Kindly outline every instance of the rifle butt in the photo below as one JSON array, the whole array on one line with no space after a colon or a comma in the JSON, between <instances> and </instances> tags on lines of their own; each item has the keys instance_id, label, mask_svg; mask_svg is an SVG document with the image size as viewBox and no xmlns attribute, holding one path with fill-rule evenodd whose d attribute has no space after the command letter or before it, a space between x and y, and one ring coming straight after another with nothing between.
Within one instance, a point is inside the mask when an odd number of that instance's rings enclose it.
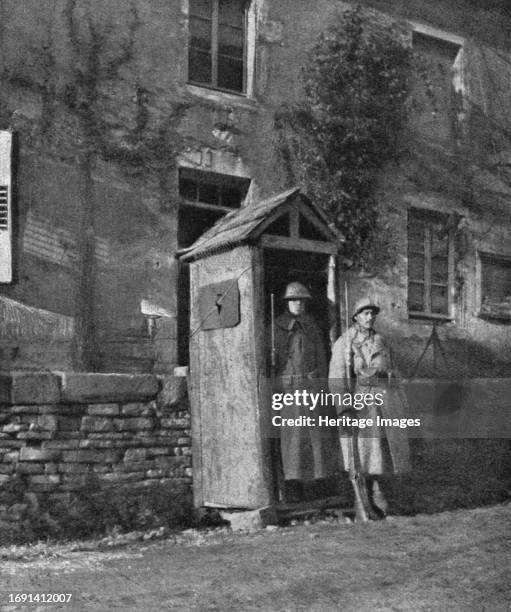
<instances>
[{"instance_id":1,"label":"rifle butt","mask_svg":"<svg viewBox=\"0 0 511 612\"><path fill-rule=\"evenodd\" d=\"M355 500L354 506L356 522L368 522L372 516L366 491L363 483L361 483L358 475L353 475L350 479L353 488Z\"/></svg>"}]
</instances>

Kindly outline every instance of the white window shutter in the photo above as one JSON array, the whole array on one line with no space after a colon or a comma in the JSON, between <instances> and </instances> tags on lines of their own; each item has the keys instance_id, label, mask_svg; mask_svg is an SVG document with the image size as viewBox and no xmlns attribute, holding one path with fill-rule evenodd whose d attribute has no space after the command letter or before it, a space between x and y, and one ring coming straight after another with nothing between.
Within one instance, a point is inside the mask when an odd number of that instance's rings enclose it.
<instances>
[{"instance_id":1,"label":"white window shutter","mask_svg":"<svg viewBox=\"0 0 511 612\"><path fill-rule=\"evenodd\" d=\"M8 283L12 281L13 272L12 257L12 192L11 169L12 147L12 132L2 130L0 133L0 283Z\"/></svg>"}]
</instances>

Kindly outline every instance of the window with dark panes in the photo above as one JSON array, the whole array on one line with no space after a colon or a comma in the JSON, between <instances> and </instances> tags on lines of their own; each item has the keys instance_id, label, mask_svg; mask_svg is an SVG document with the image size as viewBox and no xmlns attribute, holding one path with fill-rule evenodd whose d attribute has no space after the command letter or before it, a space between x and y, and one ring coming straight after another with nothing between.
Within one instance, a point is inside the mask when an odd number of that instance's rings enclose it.
<instances>
[{"instance_id":1,"label":"window with dark panes","mask_svg":"<svg viewBox=\"0 0 511 612\"><path fill-rule=\"evenodd\" d=\"M499 319L511 319L511 257L504 257L492 254L484 253L480 253L481 267L481 304L480 313L483 317Z\"/></svg>"},{"instance_id":2,"label":"window with dark panes","mask_svg":"<svg viewBox=\"0 0 511 612\"><path fill-rule=\"evenodd\" d=\"M408 217L408 310L410 315L427 316L449 316L449 311L450 259L451 241L448 222L449 216L416 209L410 209Z\"/></svg>"},{"instance_id":3,"label":"window with dark panes","mask_svg":"<svg viewBox=\"0 0 511 612\"><path fill-rule=\"evenodd\" d=\"M179 195L189 203L205 204L228 209L240 207L247 193L250 183L250 179L185 168L181 168L179 172Z\"/></svg>"},{"instance_id":4,"label":"window with dark panes","mask_svg":"<svg viewBox=\"0 0 511 612\"><path fill-rule=\"evenodd\" d=\"M189 82L240 93L245 92L245 50L246 28L246 0L189 0Z\"/></svg>"}]
</instances>

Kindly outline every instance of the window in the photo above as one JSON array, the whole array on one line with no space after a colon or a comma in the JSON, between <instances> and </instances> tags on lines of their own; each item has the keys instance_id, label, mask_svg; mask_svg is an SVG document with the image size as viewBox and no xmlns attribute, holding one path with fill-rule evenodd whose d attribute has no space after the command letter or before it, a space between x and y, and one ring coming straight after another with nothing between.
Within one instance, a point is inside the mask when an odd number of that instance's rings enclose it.
<instances>
[{"instance_id":1,"label":"window","mask_svg":"<svg viewBox=\"0 0 511 612\"><path fill-rule=\"evenodd\" d=\"M231 209L240 207L246 195L250 183L249 179L209 172L185 168L181 168L179 172L179 191L180 195L188 203L195 203L203 208L207 205L222 209Z\"/></svg>"},{"instance_id":2,"label":"window","mask_svg":"<svg viewBox=\"0 0 511 612\"><path fill-rule=\"evenodd\" d=\"M511 257L505 257L487 253L479 253L481 266L481 292L480 315L483 318L507 320L511 319Z\"/></svg>"},{"instance_id":3,"label":"window","mask_svg":"<svg viewBox=\"0 0 511 612\"><path fill-rule=\"evenodd\" d=\"M412 43L414 51L421 59L414 87L414 95L416 106L413 121L414 126L422 135L432 139L445 141L459 136L460 124L464 116L463 84L463 40L459 37L416 24L412 36Z\"/></svg>"},{"instance_id":4,"label":"window","mask_svg":"<svg viewBox=\"0 0 511 612\"><path fill-rule=\"evenodd\" d=\"M232 92L245 93L247 80L246 69L246 52L247 4L246 0L189 0L189 81L193 84L202 85Z\"/></svg>"},{"instance_id":5,"label":"window","mask_svg":"<svg viewBox=\"0 0 511 612\"><path fill-rule=\"evenodd\" d=\"M451 271L452 241L449 226L449 216L434 212L416 209L410 209L408 217L408 311L411 316L448 318L449 314L449 289L451 282Z\"/></svg>"},{"instance_id":6,"label":"window","mask_svg":"<svg viewBox=\"0 0 511 612\"><path fill-rule=\"evenodd\" d=\"M8 131L0 131L0 283L10 283L13 279L13 259L12 236L12 195L11 172L12 142L12 133Z\"/></svg>"}]
</instances>

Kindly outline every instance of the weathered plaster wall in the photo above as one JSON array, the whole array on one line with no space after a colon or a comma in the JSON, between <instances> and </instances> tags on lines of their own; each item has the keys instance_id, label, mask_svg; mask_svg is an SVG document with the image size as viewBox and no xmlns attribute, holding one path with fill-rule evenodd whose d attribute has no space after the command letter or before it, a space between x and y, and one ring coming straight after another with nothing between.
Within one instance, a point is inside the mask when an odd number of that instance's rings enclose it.
<instances>
[{"instance_id":1,"label":"weathered plaster wall","mask_svg":"<svg viewBox=\"0 0 511 612\"><path fill-rule=\"evenodd\" d=\"M291 179L285 172L278 151L273 115L280 104L296 100L300 94L299 74L306 50L317 35L347 3L322 0L318 3L258 0L253 4L256 24L254 81L248 98L191 86L186 83L187 2L132 0L124 3L95 0L24 1L2 0L0 35L0 128L13 128L18 136L16 262L16 282L0 288L1 295L65 316L90 318L90 336L94 338L94 368L104 371L170 371L177 364L177 262L174 256L177 242L178 164L252 177L248 203L287 187ZM376 279L358 279L352 289L353 298L366 289L379 292L393 336L424 338L430 327L408 320L406 312L405 208L412 203L450 211L454 208L463 215L467 246L461 272L462 278L456 323L442 327L443 333L479 340L495 354L502 353L511 340L508 327L484 322L474 316L475 250L487 244L506 254L509 215L504 208L494 229L483 204L469 212L452 186L414 181L400 168L387 168L382 181L381 200L390 231L401 240L397 260ZM388 0L366 1L365 5L401 18L415 20L471 39L467 49L467 81L472 103L493 117L501 117L509 96L499 76L509 67L503 51L482 51L478 40L504 49L510 31L504 5L496 1L485 8L470 0L428 2ZM38 348L32 361L19 359L18 366L73 366L69 349L58 353L45 365L43 341L33 339ZM147 318L141 311L142 299L165 312L150 332ZM4 366L19 347L20 328L8 340ZM94 256L85 261L88 237L94 234ZM489 93L497 77L499 98ZM488 130L473 130L481 141ZM85 303L92 304L91 312L81 312ZM46 339L58 346L60 337Z\"/></svg>"},{"instance_id":2,"label":"weathered plaster wall","mask_svg":"<svg viewBox=\"0 0 511 612\"><path fill-rule=\"evenodd\" d=\"M70 0L17 3L6 0L0 4L2 13L0 73L3 85L0 96L0 128L14 128L18 137L17 185L16 282L2 287L1 293L19 302L68 316L88 318L88 336L92 339L93 369L112 371L170 371L177 363L176 339L177 227L177 161L186 158L196 167L253 177L250 201L283 187L271 156L272 114L265 106L238 96L220 95L186 85L186 3L170 2L85 2ZM167 314L157 320L151 337L147 318L140 312L143 299ZM193 161L202 150L214 151L216 168ZM86 261L87 239L93 232L95 256ZM60 367L74 366L68 353L60 354ZM16 333L9 339L14 351L23 340ZM38 359L18 364L26 367L37 367ZM258 89L254 97L261 99L264 92Z\"/></svg>"},{"instance_id":3,"label":"weathered plaster wall","mask_svg":"<svg viewBox=\"0 0 511 612\"><path fill-rule=\"evenodd\" d=\"M175 247L176 222L173 207L168 204L166 181L175 161L174 110L169 67L179 48L179 41L161 30L166 23L179 24L180 10L172 3L152 3L149 15L144 3L68 2L2 2L1 56L2 92L0 103L1 128L13 128L18 136L17 186L16 281L1 292L27 304L76 317L83 303L92 303L90 328L99 341L94 367L101 369L152 371L157 356L147 332L147 323L140 311L140 300L146 298L156 301L170 313L169 320L159 324L159 332L171 342L175 337L175 283L176 263L171 256ZM83 275L84 235L94 233L95 256L86 263L91 280L85 288L77 282ZM174 353L162 356L161 369L170 369L175 361ZM70 367L68 357L60 365ZM164 36L169 44L160 44Z\"/></svg>"},{"instance_id":4,"label":"weathered plaster wall","mask_svg":"<svg viewBox=\"0 0 511 612\"><path fill-rule=\"evenodd\" d=\"M490 46L509 48L510 40L509 34L511 26L510 22L511 14L508 0L490 0L483 2L479 0L429 0L425 2L421 0L362 0L361 4L400 18L421 22L449 32L476 39Z\"/></svg>"},{"instance_id":5,"label":"weathered plaster wall","mask_svg":"<svg viewBox=\"0 0 511 612\"><path fill-rule=\"evenodd\" d=\"M409 318L407 311L407 208L411 206L430 209L446 213L458 212L461 216L459 228L455 235L455 279L452 296L452 320L448 322L437 322L437 329L446 357L445 362L437 351L437 376L507 376L511 370L509 351L511 341L511 326L501 321L488 321L479 317L480 301L480 273L477 260L477 250L510 255L509 236L511 224L505 211L500 211L500 223L495 222L499 212L489 211L481 217L480 213L463 207L460 202L437 193L418 193L409 183L396 181L398 173L388 175L382 186L382 208L395 248L393 262L375 274L370 271L360 274L348 273L351 291L350 300L351 304L362 295L373 295L383 308L378 320L378 327L389 339L395 356L396 364L404 375L411 375L432 331L431 321ZM433 375L433 353L430 347L417 374Z\"/></svg>"},{"instance_id":6,"label":"weathered plaster wall","mask_svg":"<svg viewBox=\"0 0 511 612\"><path fill-rule=\"evenodd\" d=\"M415 21L465 38L463 65L463 73L466 114L464 122L465 149L454 149L454 140L433 141L430 134L414 131L414 117L412 113L410 132L404 135L405 148L399 165L387 166L381 174L379 193L382 231L393 252L388 261L360 274L346 273L350 283L350 304L367 292L376 297L384 308L378 325L390 338L400 367L407 374L411 373L431 331L431 321L409 319L407 311L407 210L411 206L458 214L460 219L455 235L455 279L452 297L453 320L439 325L439 332L448 360L448 368L439 362L445 375L502 375L511 370L508 354L511 341L511 326L501 322L486 321L478 317L480 305L480 274L477 261L477 250L510 256L511 195L505 162L497 169L493 154L508 146L509 121L505 111L511 101L511 60L504 48L508 47L510 22L505 3L495 2L487 6L472 2L405 2L382 0L362 3L395 18ZM285 3L272 3L268 17L280 26L281 35L278 43L271 46L268 57L268 99L275 108L300 96L299 69L303 62L306 50L334 13L346 7L346 3L321 2L317 3L294 3L292 8ZM425 357L420 373L427 374L432 372L432 350Z\"/></svg>"}]
</instances>

